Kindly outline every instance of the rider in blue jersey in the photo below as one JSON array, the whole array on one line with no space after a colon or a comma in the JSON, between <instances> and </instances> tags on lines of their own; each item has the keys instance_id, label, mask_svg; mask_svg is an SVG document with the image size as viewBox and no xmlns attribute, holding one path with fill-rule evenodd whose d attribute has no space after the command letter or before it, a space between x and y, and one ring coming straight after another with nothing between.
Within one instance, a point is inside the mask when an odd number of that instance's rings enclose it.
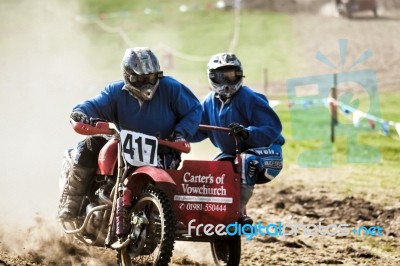
<instances>
[{"instance_id":1,"label":"rider in blue jersey","mask_svg":"<svg viewBox=\"0 0 400 266\"><path fill-rule=\"evenodd\" d=\"M240 214L240 222L244 224L253 222L251 218L245 215L245 208L253 192L254 185L269 182L277 176L282 168L282 151L281 147L285 142L285 138L281 135L282 125L278 116L270 106L266 97L243 85L243 71L241 63L234 53L221 53L212 56L208 64L208 79L212 91L206 97L202 104L202 124L224 127L228 127L242 139L240 150L244 169L242 173ZM213 159L218 160L235 160L235 139L220 131L198 131L189 141L196 142L209 138L215 146L222 152Z\"/></svg>"},{"instance_id":2,"label":"rider in blue jersey","mask_svg":"<svg viewBox=\"0 0 400 266\"><path fill-rule=\"evenodd\" d=\"M78 122L90 123L90 118L99 118L115 124L119 130L126 129L162 138L171 138L179 142L195 134L201 119L201 104L189 88L171 77L163 75L158 60L152 51L146 47L127 49L122 60L121 68L123 73L123 80L110 83L95 97L85 101L74 107L71 114L71 118ZM98 153L108 140L105 138L96 136L87 138L79 143L71 172L68 179L66 193L62 198L67 199L61 202L59 217L63 219L70 219L76 216L88 186L97 169ZM158 152L159 168L178 168L180 161L180 154L168 148L160 148Z\"/></svg>"}]
</instances>

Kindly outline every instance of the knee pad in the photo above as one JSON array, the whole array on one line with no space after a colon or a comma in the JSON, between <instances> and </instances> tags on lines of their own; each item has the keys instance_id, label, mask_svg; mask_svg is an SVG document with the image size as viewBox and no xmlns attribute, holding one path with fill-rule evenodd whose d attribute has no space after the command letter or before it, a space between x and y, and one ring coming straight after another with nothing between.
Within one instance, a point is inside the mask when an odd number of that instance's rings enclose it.
<instances>
[{"instance_id":1,"label":"knee pad","mask_svg":"<svg viewBox=\"0 0 400 266\"><path fill-rule=\"evenodd\" d=\"M106 144L108 140L106 138L99 136L89 136L83 140L78 143L76 150L76 154L74 159L74 163L86 167L91 167L89 168L97 167L98 161L98 155L102 147Z\"/></svg>"},{"instance_id":2,"label":"knee pad","mask_svg":"<svg viewBox=\"0 0 400 266\"><path fill-rule=\"evenodd\" d=\"M277 144L273 144L268 147L257 148L246 150L242 155L243 170L242 173L242 181L249 185L261 184L269 182L275 178L280 172L282 168L282 161L283 161L281 145Z\"/></svg>"}]
</instances>

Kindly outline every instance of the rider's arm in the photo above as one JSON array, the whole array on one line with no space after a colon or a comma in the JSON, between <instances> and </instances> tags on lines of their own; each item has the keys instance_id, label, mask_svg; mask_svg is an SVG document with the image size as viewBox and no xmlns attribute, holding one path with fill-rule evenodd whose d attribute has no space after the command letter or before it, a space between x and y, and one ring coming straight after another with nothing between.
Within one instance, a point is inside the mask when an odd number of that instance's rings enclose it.
<instances>
[{"instance_id":1,"label":"rider's arm","mask_svg":"<svg viewBox=\"0 0 400 266\"><path fill-rule=\"evenodd\" d=\"M209 137L207 131L205 131L198 129L194 135L187 138L186 140L190 142L200 142L204 140ZM209 125L208 117L207 116L205 110L203 110L202 113L202 117L201 124L208 125ZM204 108L204 106L201 107Z\"/></svg>"},{"instance_id":2,"label":"rider's arm","mask_svg":"<svg viewBox=\"0 0 400 266\"><path fill-rule=\"evenodd\" d=\"M114 98L116 97L115 92L120 90L123 86L123 81L117 82L109 84L96 96L81 103L77 105L73 108L73 111L79 111L85 114L90 118L100 118L114 123L114 119L113 115L115 106L115 102Z\"/></svg>"},{"instance_id":3,"label":"rider's arm","mask_svg":"<svg viewBox=\"0 0 400 266\"><path fill-rule=\"evenodd\" d=\"M172 109L179 118L174 130L182 134L184 138L187 138L194 135L196 133L199 124L201 120L201 105L199 101L189 88L172 78L167 77L160 80L160 90L168 90L169 95L172 107Z\"/></svg>"},{"instance_id":4,"label":"rider's arm","mask_svg":"<svg viewBox=\"0 0 400 266\"><path fill-rule=\"evenodd\" d=\"M248 122L249 126L245 127L248 131L249 135L245 141L249 146L254 147L258 147L267 146L274 143L278 140L283 140L283 137L281 135L282 129L282 125L280 119L274 110L270 107L267 99L261 94L254 93L246 95L249 97L238 97L239 102L235 103L242 108L245 118Z\"/></svg>"}]
</instances>

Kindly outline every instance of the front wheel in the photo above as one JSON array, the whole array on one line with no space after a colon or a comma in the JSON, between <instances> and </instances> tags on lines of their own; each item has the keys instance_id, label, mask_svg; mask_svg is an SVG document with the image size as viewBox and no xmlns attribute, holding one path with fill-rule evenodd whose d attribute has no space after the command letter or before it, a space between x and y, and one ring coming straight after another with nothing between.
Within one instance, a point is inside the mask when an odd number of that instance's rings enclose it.
<instances>
[{"instance_id":1,"label":"front wheel","mask_svg":"<svg viewBox=\"0 0 400 266\"><path fill-rule=\"evenodd\" d=\"M211 244L211 250L215 265L220 266L224 265L229 266L235 266L239 265L240 261L241 253L241 239L239 235L235 235L217 239L209 244Z\"/></svg>"},{"instance_id":2,"label":"front wheel","mask_svg":"<svg viewBox=\"0 0 400 266\"><path fill-rule=\"evenodd\" d=\"M170 201L162 191L153 186L148 186L140 194L134 204L130 213L130 235L135 237L130 244L118 251L118 266L145 265L168 265L172 256L175 239L175 218Z\"/></svg>"}]
</instances>

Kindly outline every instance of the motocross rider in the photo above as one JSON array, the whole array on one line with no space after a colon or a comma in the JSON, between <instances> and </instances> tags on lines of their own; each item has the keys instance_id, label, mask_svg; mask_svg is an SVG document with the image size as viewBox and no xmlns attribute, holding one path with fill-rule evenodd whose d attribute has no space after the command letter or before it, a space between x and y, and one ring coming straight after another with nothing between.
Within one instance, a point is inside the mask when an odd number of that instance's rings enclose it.
<instances>
[{"instance_id":1,"label":"motocross rider","mask_svg":"<svg viewBox=\"0 0 400 266\"><path fill-rule=\"evenodd\" d=\"M285 143L285 138L281 135L282 125L278 116L270 106L267 98L263 95L242 84L244 76L241 63L234 53L220 53L212 56L208 64L208 79L211 90L202 103L202 123L214 126L227 127L242 140L240 150L243 166L240 201L240 214L239 223L244 224L253 224L252 219L245 214L245 208L253 193L254 185L270 182L281 172L283 159L281 146ZM222 131L199 131L190 139L193 143L209 138L215 147L219 148L221 153L213 159L234 161L236 152L234 138Z\"/></svg>"},{"instance_id":2,"label":"motocross rider","mask_svg":"<svg viewBox=\"0 0 400 266\"><path fill-rule=\"evenodd\" d=\"M162 138L171 138L177 141L183 141L188 137L196 133L201 117L201 104L189 88L170 76L164 76L156 56L148 47L137 47L126 50L122 60L121 67L124 79L110 83L96 96L81 103L74 107L70 116L75 121L79 122L90 123L90 118L99 118L115 124L118 129L126 129ZM74 163L67 181L65 193L67 193L66 200L60 203L59 218L64 219L76 218L81 204L90 183L96 173L99 151L107 141L106 137L90 136L77 144ZM158 155L159 168L173 169L178 167L181 159L179 153L166 148L159 148Z\"/></svg>"}]
</instances>

